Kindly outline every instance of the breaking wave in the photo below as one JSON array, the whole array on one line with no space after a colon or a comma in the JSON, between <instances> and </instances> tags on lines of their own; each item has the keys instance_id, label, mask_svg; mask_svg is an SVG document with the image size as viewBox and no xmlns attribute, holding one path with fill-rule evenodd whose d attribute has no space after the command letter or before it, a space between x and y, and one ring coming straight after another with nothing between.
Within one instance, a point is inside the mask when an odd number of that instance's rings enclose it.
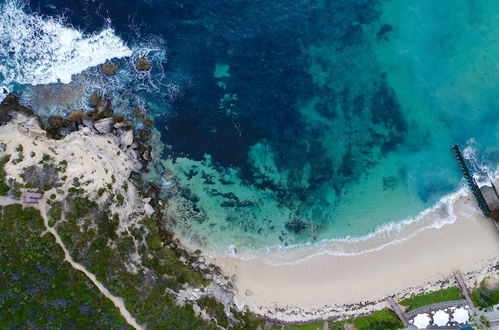
<instances>
[{"instance_id":1,"label":"breaking wave","mask_svg":"<svg viewBox=\"0 0 499 330\"><path fill-rule=\"evenodd\" d=\"M133 53L119 37L115 35L113 29L107 28L100 32L92 35L85 35L75 28L64 26L61 18L43 17L36 14L28 14L23 11L24 6L17 1L8 1L0 7L0 80L3 80L3 84L8 86L15 83L35 85L61 82L62 83L69 83L73 75L81 72L90 67L95 66L113 58L121 58L129 56Z\"/></svg>"}]
</instances>

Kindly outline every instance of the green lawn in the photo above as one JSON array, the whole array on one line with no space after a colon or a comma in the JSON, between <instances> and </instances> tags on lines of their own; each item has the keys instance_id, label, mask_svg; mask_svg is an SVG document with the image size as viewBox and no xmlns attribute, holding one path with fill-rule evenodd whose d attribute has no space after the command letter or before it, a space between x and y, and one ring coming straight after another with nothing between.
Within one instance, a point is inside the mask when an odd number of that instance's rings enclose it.
<instances>
[{"instance_id":1,"label":"green lawn","mask_svg":"<svg viewBox=\"0 0 499 330\"><path fill-rule=\"evenodd\" d=\"M447 288L435 291L413 295L412 297L401 300L399 304L405 307L406 312L411 310L431 304L440 302L456 300L464 299L460 291L456 286Z\"/></svg>"}]
</instances>

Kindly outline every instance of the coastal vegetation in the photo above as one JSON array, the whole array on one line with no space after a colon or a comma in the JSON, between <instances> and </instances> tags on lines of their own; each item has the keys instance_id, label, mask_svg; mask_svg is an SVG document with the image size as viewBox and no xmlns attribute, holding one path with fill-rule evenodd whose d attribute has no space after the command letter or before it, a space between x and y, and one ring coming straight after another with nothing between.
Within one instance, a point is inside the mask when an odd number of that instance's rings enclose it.
<instances>
[{"instance_id":1,"label":"coastal vegetation","mask_svg":"<svg viewBox=\"0 0 499 330\"><path fill-rule=\"evenodd\" d=\"M431 304L436 303L464 299L460 291L456 286L429 292L420 293L404 299L399 302L399 304L405 307L406 312L411 310Z\"/></svg>"},{"instance_id":2,"label":"coastal vegetation","mask_svg":"<svg viewBox=\"0 0 499 330\"><path fill-rule=\"evenodd\" d=\"M0 274L0 282L8 285L0 285L0 328L95 328L126 327L127 323L121 316L117 308L105 297L98 290L86 277L83 273L74 269L64 261L64 254L60 247L56 244L53 236L49 234L41 236L44 226L38 210L31 208L24 208L18 204L0 207L0 231L2 235L0 242L0 263L2 267Z\"/></svg>"},{"instance_id":3,"label":"coastal vegetation","mask_svg":"<svg viewBox=\"0 0 499 330\"><path fill-rule=\"evenodd\" d=\"M489 280L490 279L486 278L480 282L475 289L471 291L471 296L475 305L480 308L483 309L494 305L499 304L499 284Z\"/></svg>"},{"instance_id":4,"label":"coastal vegetation","mask_svg":"<svg viewBox=\"0 0 499 330\"><path fill-rule=\"evenodd\" d=\"M4 169L4 165L10 160L10 155L7 155L0 158L0 196L3 196L7 195L7 194L10 189L10 188L5 181L6 173Z\"/></svg>"}]
</instances>

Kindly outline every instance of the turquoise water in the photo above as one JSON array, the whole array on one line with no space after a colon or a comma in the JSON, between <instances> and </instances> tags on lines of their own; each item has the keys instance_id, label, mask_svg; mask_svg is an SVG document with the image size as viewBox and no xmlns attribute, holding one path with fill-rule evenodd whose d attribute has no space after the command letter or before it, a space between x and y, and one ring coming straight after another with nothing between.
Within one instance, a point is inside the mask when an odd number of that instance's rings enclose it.
<instances>
[{"instance_id":1,"label":"turquoise water","mask_svg":"<svg viewBox=\"0 0 499 330\"><path fill-rule=\"evenodd\" d=\"M218 168L208 156L204 161L194 161L184 158L165 162L183 186L200 199L193 204L189 198L173 197L170 212L173 217L180 215L180 221L184 234L200 244L208 244L222 249L231 244L239 249L292 244L366 235L385 224L416 216L420 212L433 205L444 195L456 190L460 182L460 176L449 148L454 143L469 145L469 139L476 139L491 169L497 158L497 112L499 85L498 5L487 1L473 3L450 1L428 2L398 1L382 3L378 20L361 26L361 37L353 45L339 46L337 38L323 38L300 50L306 57L306 68L312 79L315 92L312 97L297 100L295 105L302 128L297 156L291 145L289 152L274 150L272 144L262 140L252 145L248 152L248 161L259 178L285 190L304 189L303 197L283 200L269 189L252 186L238 180L241 175L236 169ZM231 193L250 205L238 208L220 207ZM299 166L289 169L276 157L300 157ZM285 227L294 218L306 223L297 233ZM216 65L214 76L219 79L230 72L227 65ZM189 214L194 204L201 209L202 217L197 219ZM214 183L209 185L200 173L211 178ZM312 183L318 175L324 175L317 184ZM315 154L313 148L320 148L321 155ZM229 180L232 184L219 184Z\"/></svg>"},{"instance_id":2,"label":"turquoise water","mask_svg":"<svg viewBox=\"0 0 499 330\"><path fill-rule=\"evenodd\" d=\"M138 75L119 42L113 39L125 58L117 61L121 69L116 77L103 79L95 68L90 68L71 83L86 96L96 88L110 95L116 113L130 114L130 109L138 103L154 121L156 135L155 154L157 161L145 178L161 183L168 206L165 211L165 225L177 231L185 241L220 251L235 248L239 251L251 251L367 235L384 226L414 217L460 187L461 177L450 148L455 143L477 149L478 165L493 172L499 160L497 107L499 103L499 3L491 1L418 1L414 0L294 1L249 2L241 1L128 1L123 2L99 1L82 4L76 3L31 1L31 8L45 15L55 16L65 14L68 24L88 33L98 32L110 25L131 49L132 58L148 53L154 63L150 77ZM27 87L20 88L27 103L34 103L39 92Z\"/></svg>"}]
</instances>

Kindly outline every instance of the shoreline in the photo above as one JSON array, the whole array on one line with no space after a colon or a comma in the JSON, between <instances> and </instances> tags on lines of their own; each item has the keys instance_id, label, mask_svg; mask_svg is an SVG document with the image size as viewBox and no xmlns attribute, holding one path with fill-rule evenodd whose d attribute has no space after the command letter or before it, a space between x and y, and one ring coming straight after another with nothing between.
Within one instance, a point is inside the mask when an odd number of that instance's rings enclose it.
<instances>
[{"instance_id":1,"label":"shoreline","mask_svg":"<svg viewBox=\"0 0 499 330\"><path fill-rule=\"evenodd\" d=\"M452 274L458 270L463 274L468 285L472 285L484 278L491 269L497 269L499 262L499 234L492 220L481 216L471 196L467 194L457 198L451 205L452 212L455 216L455 221L436 227L425 228L406 238L375 250L355 255L331 255L324 251L303 257L304 251L298 248L249 259L243 259L236 255L214 256L206 256L208 261L217 265L232 278L236 300L269 319L287 323L297 323L325 319L342 319L361 315L388 307L386 298L391 296L401 300L411 294L445 287L453 283ZM438 220L439 213L427 212L434 221Z\"/></svg>"}]
</instances>

